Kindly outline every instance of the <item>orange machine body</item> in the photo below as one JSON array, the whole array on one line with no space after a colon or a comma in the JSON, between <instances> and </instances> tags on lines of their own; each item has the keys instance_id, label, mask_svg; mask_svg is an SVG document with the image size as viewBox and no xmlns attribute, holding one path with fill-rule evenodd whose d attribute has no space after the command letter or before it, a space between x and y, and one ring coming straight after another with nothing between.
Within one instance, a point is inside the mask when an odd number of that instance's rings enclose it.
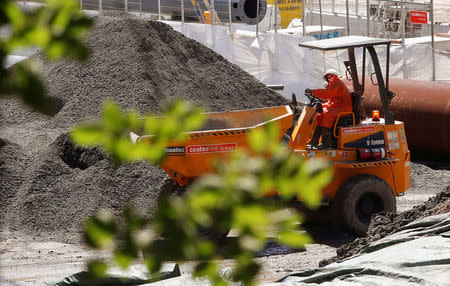
<instances>
[{"instance_id":1,"label":"orange machine body","mask_svg":"<svg viewBox=\"0 0 450 286\"><path fill-rule=\"evenodd\" d=\"M410 186L410 154L408 148L404 126L402 122L397 121L392 125L385 125L383 117L378 121L373 121L368 119L356 125L338 128L334 127L334 133L337 140L337 148L321 150L307 148L307 138L310 138L314 128L312 117L316 116L313 108L306 106L302 113L306 120L299 120L297 125L293 132L290 144L294 151L309 159L324 158L331 161L333 166L333 178L330 184L323 189L322 193L325 200L333 199L341 185L348 180L353 177L360 174L367 174L377 176L386 182L391 188L396 196L406 191ZM358 157L358 149L372 149L375 148L382 148L386 151L385 158L374 160L361 161Z\"/></svg>"},{"instance_id":2,"label":"orange machine body","mask_svg":"<svg viewBox=\"0 0 450 286\"><path fill-rule=\"evenodd\" d=\"M281 139L284 133L292 126L293 112L289 106L280 106L278 107L260 108L258 109L211 113L207 114L208 118L223 121L234 128L211 130L202 130L188 133L186 142L170 144L164 149L167 155L165 160L160 163L160 167L181 186L184 186L196 178L212 171L214 161L224 161L228 159L232 153L242 149L248 149L247 135L256 129L262 128L270 122L276 122L279 128L279 138ZM141 140L147 140L151 136L141 136Z\"/></svg>"},{"instance_id":3,"label":"orange machine body","mask_svg":"<svg viewBox=\"0 0 450 286\"><path fill-rule=\"evenodd\" d=\"M332 162L334 173L331 183L323 189L323 197L325 201L333 199L340 186L346 181L358 174L371 174L383 179L392 189L395 195L402 193L410 187L410 175L409 152L403 122L396 122L392 125L385 125L382 117L379 121L366 120L357 125L334 128L335 136L337 140L337 148L322 150L310 149L307 144L313 133L316 126L317 113L312 107L305 106L298 120L295 124L288 147L308 160L313 160L317 158L325 158ZM288 106L266 108L228 112L208 113L209 118L223 119L230 123L234 128L215 130L204 130L187 133L188 138L184 143L171 144L165 148L168 157L160 164L161 168L181 186L184 186L196 178L211 171L213 162L227 160L234 151L248 148L247 135L257 129L262 128L270 122L276 122L280 128L279 136L280 140L289 128L293 125L294 115L292 109ZM358 160L357 149L369 149L372 148L383 148L386 152L386 156L381 159L366 161ZM147 136L140 136L140 140L146 140Z\"/></svg>"}]
</instances>

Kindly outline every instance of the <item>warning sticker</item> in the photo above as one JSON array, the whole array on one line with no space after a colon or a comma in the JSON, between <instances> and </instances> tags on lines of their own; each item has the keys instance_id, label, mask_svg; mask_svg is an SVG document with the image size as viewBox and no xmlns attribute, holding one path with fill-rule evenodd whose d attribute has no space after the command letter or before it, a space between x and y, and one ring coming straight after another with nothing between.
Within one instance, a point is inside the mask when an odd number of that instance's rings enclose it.
<instances>
[{"instance_id":1,"label":"warning sticker","mask_svg":"<svg viewBox=\"0 0 450 286\"><path fill-rule=\"evenodd\" d=\"M366 126L364 127L359 127L343 128L342 131L344 135L357 134L362 133L366 133L375 132L375 127L373 126Z\"/></svg>"},{"instance_id":2,"label":"warning sticker","mask_svg":"<svg viewBox=\"0 0 450 286\"><path fill-rule=\"evenodd\" d=\"M235 143L223 143L225 144L220 144L200 145L186 146L186 153L189 154L199 154L207 153L228 152L232 152L237 150L237 144Z\"/></svg>"},{"instance_id":3,"label":"warning sticker","mask_svg":"<svg viewBox=\"0 0 450 286\"><path fill-rule=\"evenodd\" d=\"M398 136L398 132L395 130L388 132L387 133L388 144L389 150L395 150L400 148L400 146Z\"/></svg>"},{"instance_id":4,"label":"warning sticker","mask_svg":"<svg viewBox=\"0 0 450 286\"><path fill-rule=\"evenodd\" d=\"M427 16L427 12L421 11L410 11L410 22L412 23L423 24L427 24L428 22Z\"/></svg>"}]
</instances>

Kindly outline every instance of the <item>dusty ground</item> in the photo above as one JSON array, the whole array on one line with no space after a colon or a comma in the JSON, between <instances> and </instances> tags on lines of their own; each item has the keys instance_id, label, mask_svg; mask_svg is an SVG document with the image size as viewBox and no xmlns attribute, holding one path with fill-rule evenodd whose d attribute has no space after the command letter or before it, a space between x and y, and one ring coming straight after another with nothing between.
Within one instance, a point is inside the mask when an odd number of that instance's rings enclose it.
<instances>
[{"instance_id":1,"label":"dusty ground","mask_svg":"<svg viewBox=\"0 0 450 286\"><path fill-rule=\"evenodd\" d=\"M45 282L53 281L82 270L86 261L99 255L107 256L107 253L98 253L85 248L79 244L68 244L59 242L55 239L44 238L37 236L33 238L27 238L4 234L8 239L0 243L0 263L1 275L20 285L45 285ZM269 244L257 260L263 265L258 280L262 282L274 281L290 274L318 267L320 261L336 256L336 248L354 239L331 225L323 224L310 226L307 230L311 233L315 240L314 244L307 245L304 251L293 250L274 244ZM398 210L404 211L427 200L450 185L450 171L444 170L434 170L423 165L412 164L412 186L403 196L398 198ZM194 263L182 263L181 267L182 275L190 275ZM232 260L223 260L222 267L232 267ZM231 233L229 240L236 234Z\"/></svg>"}]
</instances>

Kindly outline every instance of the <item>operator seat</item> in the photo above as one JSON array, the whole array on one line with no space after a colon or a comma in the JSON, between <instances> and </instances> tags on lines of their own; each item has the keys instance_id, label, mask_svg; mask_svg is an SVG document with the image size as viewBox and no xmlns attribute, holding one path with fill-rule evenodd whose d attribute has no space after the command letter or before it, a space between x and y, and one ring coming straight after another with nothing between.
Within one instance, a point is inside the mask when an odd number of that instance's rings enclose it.
<instances>
[{"instance_id":1,"label":"operator seat","mask_svg":"<svg viewBox=\"0 0 450 286\"><path fill-rule=\"evenodd\" d=\"M362 98L360 94L356 92L351 92L352 100L352 111L355 117L355 125L360 123L360 108L361 98ZM345 127L354 125L353 124L353 116L351 115L347 115L345 116L341 116L337 122L335 123L336 125L336 129L340 127Z\"/></svg>"},{"instance_id":2,"label":"operator seat","mask_svg":"<svg viewBox=\"0 0 450 286\"><path fill-rule=\"evenodd\" d=\"M352 111L354 115L355 119L355 125L359 124L360 122L360 106L362 98L361 94L360 94L356 92L351 92L352 100ZM345 116L340 116L336 123L335 121L336 129L336 133L339 134L339 129L343 127L353 126L353 116L351 115L347 115ZM333 134L332 141L332 146L334 149L337 145L337 141L336 134Z\"/></svg>"}]
</instances>

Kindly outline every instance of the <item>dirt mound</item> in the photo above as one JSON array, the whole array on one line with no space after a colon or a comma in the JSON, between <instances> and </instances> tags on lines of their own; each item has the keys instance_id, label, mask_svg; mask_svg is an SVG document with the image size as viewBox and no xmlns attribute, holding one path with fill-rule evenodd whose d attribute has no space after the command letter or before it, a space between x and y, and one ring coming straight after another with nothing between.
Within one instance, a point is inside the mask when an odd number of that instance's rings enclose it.
<instances>
[{"instance_id":1,"label":"dirt mound","mask_svg":"<svg viewBox=\"0 0 450 286\"><path fill-rule=\"evenodd\" d=\"M111 99L127 110L136 110L141 113L158 112L165 103L175 97L182 97L203 107L209 111L232 110L285 104L286 100L259 82L253 77L211 50L173 30L170 26L159 22L144 21L125 14L114 13L96 17L94 28L86 40L91 52L91 58L85 63L66 60L42 64L42 76L49 94L53 100L55 108L52 116L44 116L32 111L15 99L0 99L0 157L0 215L1 232L16 231L34 236L38 235L68 241L77 236L84 218L103 207L118 212L125 204L133 204L143 212L151 212L155 205L155 192L165 174L159 169L145 162L129 164L116 168L98 148L81 148L71 144L67 134L73 126L83 121L99 117L102 103L106 99Z\"/></svg>"},{"instance_id":2,"label":"dirt mound","mask_svg":"<svg viewBox=\"0 0 450 286\"><path fill-rule=\"evenodd\" d=\"M1 225L4 214L4 211L8 206L8 205L15 194L14 190L16 190L21 183L23 179L21 172L17 172L17 167L21 168L25 168L21 147L18 145L13 143L6 139L0 138L0 189L1 191L0 208L2 211L0 211L0 223Z\"/></svg>"},{"instance_id":3,"label":"dirt mound","mask_svg":"<svg viewBox=\"0 0 450 286\"><path fill-rule=\"evenodd\" d=\"M61 134L55 142L51 147L57 150L58 156L71 168L78 168L83 170L89 167L95 165L99 161L105 159L105 156L99 148L84 148L76 145L72 142L67 134Z\"/></svg>"},{"instance_id":4,"label":"dirt mound","mask_svg":"<svg viewBox=\"0 0 450 286\"><path fill-rule=\"evenodd\" d=\"M412 209L398 214L390 213L380 213L373 217L366 237L357 238L357 239L340 247L336 250L337 256L324 260L319 263L320 268L336 261L352 256L358 253L366 246L371 243L387 236L399 228L416 220L429 216L441 214L450 212L450 186L444 191L439 193L424 203L416 206Z\"/></svg>"},{"instance_id":5,"label":"dirt mound","mask_svg":"<svg viewBox=\"0 0 450 286\"><path fill-rule=\"evenodd\" d=\"M231 128L235 127L232 121L226 118L208 118L204 125L198 130L211 130L224 129Z\"/></svg>"}]
</instances>

